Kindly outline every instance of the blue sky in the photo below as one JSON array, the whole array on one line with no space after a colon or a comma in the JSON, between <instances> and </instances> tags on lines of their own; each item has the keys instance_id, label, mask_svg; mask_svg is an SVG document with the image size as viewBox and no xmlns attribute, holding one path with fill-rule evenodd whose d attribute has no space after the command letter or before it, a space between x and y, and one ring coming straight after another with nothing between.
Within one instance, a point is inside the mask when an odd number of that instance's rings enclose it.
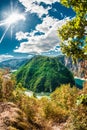
<instances>
[{"instance_id":1,"label":"blue sky","mask_svg":"<svg viewBox=\"0 0 87 130\"><path fill-rule=\"evenodd\" d=\"M2 59L15 57L19 56L25 56L33 54L53 55L57 55L61 53L59 44L60 40L57 35L57 29L67 22L67 20L69 20L75 16L75 14L72 9L69 9L60 4L61 3L57 0L3 0L0 4L0 42L1 40L0 47L0 58ZM8 24L6 24L2 25L1 23L7 19L11 14L12 12L16 13L23 14L25 20L21 19L16 22L12 24L8 28ZM3 40L2 38L3 36Z\"/></svg>"}]
</instances>

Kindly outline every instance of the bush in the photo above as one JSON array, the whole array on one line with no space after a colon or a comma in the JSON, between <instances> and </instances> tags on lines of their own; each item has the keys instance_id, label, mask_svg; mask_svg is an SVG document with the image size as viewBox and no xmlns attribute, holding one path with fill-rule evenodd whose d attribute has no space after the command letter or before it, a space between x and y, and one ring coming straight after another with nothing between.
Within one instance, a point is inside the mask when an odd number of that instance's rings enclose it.
<instances>
[{"instance_id":1,"label":"bush","mask_svg":"<svg viewBox=\"0 0 87 130\"><path fill-rule=\"evenodd\" d=\"M3 100L7 101L11 101L11 100L13 96L13 91L15 88L15 82L10 75L6 75L4 74L5 72L4 73L0 72L0 101L5 101Z\"/></svg>"},{"instance_id":2,"label":"bush","mask_svg":"<svg viewBox=\"0 0 87 130\"><path fill-rule=\"evenodd\" d=\"M68 122L67 123L67 128L66 126L65 130L87 130L87 106L79 105L80 106L75 106L77 107L73 109L69 118Z\"/></svg>"},{"instance_id":3,"label":"bush","mask_svg":"<svg viewBox=\"0 0 87 130\"><path fill-rule=\"evenodd\" d=\"M82 95L78 96L77 101L77 105L82 104L87 106L87 94L80 94Z\"/></svg>"},{"instance_id":4,"label":"bush","mask_svg":"<svg viewBox=\"0 0 87 130\"><path fill-rule=\"evenodd\" d=\"M71 110L73 106L74 107L78 93L78 89L76 87L72 87L72 89L69 84L67 85L63 85L56 89L51 95L51 98L53 102L54 100L57 104L58 105L62 108L68 110L72 111Z\"/></svg>"},{"instance_id":5,"label":"bush","mask_svg":"<svg viewBox=\"0 0 87 130\"><path fill-rule=\"evenodd\" d=\"M60 107L61 106L56 105L56 103L52 101L51 101L47 103L44 107L45 118L52 121L52 122L61 123L66 122L66 121L68 117L68 112Z\"/></svg>"},{"instance_id":6,"label":"bush","mask_svg":"<svg viewBox=\"0 0 87 130\"><path fill-rule=\"evenodd\" d=\"M74 108L72 110L70 114L69 121L68 119L67 125L65 129L66 130L87 130L87 94L85 94L83 90L85 89L83 88L84 89L80 91L80 95L77 97L77 101Z\"/></svg>"}]
</instances>

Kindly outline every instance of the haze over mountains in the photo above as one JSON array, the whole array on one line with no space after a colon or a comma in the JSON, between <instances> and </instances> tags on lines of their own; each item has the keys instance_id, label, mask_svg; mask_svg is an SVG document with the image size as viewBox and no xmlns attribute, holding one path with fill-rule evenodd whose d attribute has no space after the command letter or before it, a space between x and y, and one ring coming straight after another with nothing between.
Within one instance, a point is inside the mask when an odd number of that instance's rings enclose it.
<instances>
[{"instance_id":1,"label":"haze over mountains","mask_svg":"<svg viewBox=\"0 0 87 130\"><path fill-rule=\"evenodd\" d=\"M29 58L25 58L27 57L23 58L13 58L6 60L5 60L1 62L0 63L0 68L8 68L12 70L16 70L17 69L21 66L25 64L26 62L32 58L33 57ZM66 57L67 56L62 55L58 55L60 56L57 56L58 60L64 65L67 67L69 68L67 69L73 70L75 66L72 64L72 60L71 59Z\"/></svg>"},{"instance_id":2,"label":"haze over mountains","mask_svg":"<svg viewBox=\"0 0 87 130\"><path fill-rule=\"evenodd\" d=\"M8 68L12 70L16 70L17 69L21 66L26 63L28 59L26 58L17 58L19 59L15 58L17 59L11 59L0 62L0 67L3 68Z\"/></svg>"}]
</instances>

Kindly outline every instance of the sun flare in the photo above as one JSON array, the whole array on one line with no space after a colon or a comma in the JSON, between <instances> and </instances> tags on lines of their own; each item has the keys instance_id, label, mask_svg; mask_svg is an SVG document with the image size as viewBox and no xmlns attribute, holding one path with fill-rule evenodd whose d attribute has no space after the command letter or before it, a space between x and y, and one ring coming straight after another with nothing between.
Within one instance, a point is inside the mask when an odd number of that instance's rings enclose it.
<instances>
[{"instance_id":1,"label":"sun flare","mask_svg":"<svg viewBox=\"0 0 87 130\"><path fill-rule=\"evenodd\" d=\"M6 29L3 34L1 38L0 39L0 43L1 43L5 36L9 28L13 26L11 25L15 25L16 27L15 23L22 21L20 20L25 21L25 17L24 14L23 14L16 12L13 13L12 11L11 14L4 20L0 21L0 28L2 26L6 26ZM11 29L11 36L12 34L12 27Z\"/></svg>"},{"instance_id":2,"label":"sun flare","mask_svg":"<svg viewBox=\"0 0 87 130\"><path fill-rule=\"evenodd\" d=\"M16 28L21 25L19 24L23 22L27 19L26 18L25 13L21 12L20 11L20 7L19 9L17 3L16 5L12 5L14 4L12 0L11 0L10 4L10 8L7 12L7 10L3 12L2 13L2 21L0 18L0 28L4 28L4 30L1 37L0 38L0 42L1 44L5 36L8 31L9 30L10 30L11 38L12 40L12 36L13 34L14 28Z\"/></svg>"},{"instance_id":3,"label":"sun flare","mask_svg":"<svg viewBox=\"0 0 87 130\"><path fill-rule=\"evenodd\" d=\"M6 19L6 23L11 25L12 24L13 24L21 20L25 21L23 20L25 20L25 16L22 14L17 13L13 13Z\"/></svg>"}]
</instances>

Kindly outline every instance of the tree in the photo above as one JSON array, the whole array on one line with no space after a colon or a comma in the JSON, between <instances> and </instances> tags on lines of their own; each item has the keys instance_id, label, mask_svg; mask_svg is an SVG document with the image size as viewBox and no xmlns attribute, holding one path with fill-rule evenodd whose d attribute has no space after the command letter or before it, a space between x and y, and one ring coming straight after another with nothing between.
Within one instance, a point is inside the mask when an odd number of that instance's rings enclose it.
<instances>
[{"instance_id":1,"label":"tree","mask_svg":"<svg viewBox=\"0 0 87 130\"><path fill-rule=\"evenodd\" d=\"M61 38L61 42L60 44L62 52L66 54L67 56L72 57L73 60L76 61L76 59L87 59L87 34L86 30L87 26L87 0L60 0L61 3L65 6L69 8L70 7L76 12L76 16L65 24L65 25L62 26L62 28L58 29L58 33Z\"/></svg>"}]
</instances>

